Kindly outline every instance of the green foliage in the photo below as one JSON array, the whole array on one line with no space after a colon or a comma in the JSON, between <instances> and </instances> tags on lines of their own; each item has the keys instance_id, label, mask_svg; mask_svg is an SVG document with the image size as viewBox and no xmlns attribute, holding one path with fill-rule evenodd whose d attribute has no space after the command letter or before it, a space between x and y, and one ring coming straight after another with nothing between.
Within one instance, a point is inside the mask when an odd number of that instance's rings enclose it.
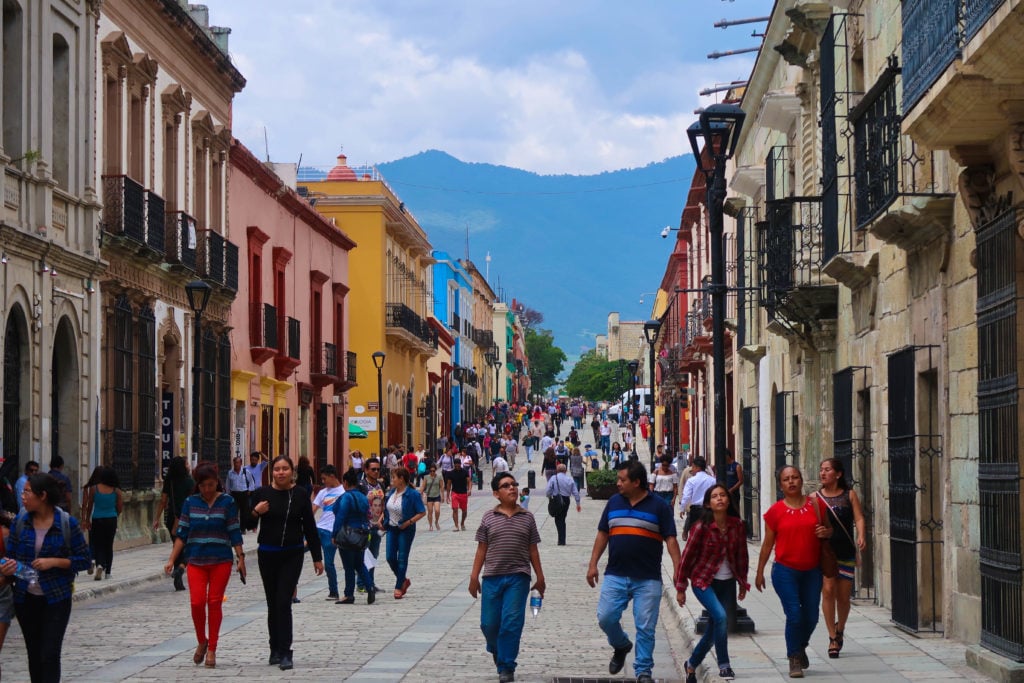
<instances>
[{"instance_id":1,"label":"green foliage","mask_svg":"<svg viewBox=\"0 0 1024 683\"><path fill-rule=\"evenodd\" d=\"M608 485L613 485L616 483L618 476L617 470L607 469L592 470L586 474L587 489L596 488Z\"/></svg>"},{"instance_id":2,"label":"green foliage","mask_svg":"<svg viewBox=\"0 0 1024 683\"><path fill-rule=\"evenodd\" d=\"M554 345L552 332L548 330L527 328L525 335L525 341L526 353L529 360L529 374L531 382L531 392L537 394L544 394L548 388L556 384L556 377L562 372L566 356L562 349Z\"/></svg>"},{"instance_id":3,"label":"green foliage","mask_svg":"<svg viewBox=\"0 0 1024 683\"><path fill-rule=\"evenodd\" d=\"M615 400L620 392L619 385L619 366L618 362L606 360L593 349L586 352L579 360L573 368L565 385L566 393L571 396L580 396L592 401L607 400Z\"/></svg>"}]
</instances>

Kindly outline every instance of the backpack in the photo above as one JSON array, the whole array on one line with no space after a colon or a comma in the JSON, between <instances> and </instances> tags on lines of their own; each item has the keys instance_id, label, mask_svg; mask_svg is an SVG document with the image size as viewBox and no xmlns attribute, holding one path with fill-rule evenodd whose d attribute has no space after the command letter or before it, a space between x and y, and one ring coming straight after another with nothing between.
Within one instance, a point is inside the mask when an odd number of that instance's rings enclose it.
<instances>
[{"instance_id":1,"label":"backpack","mask_svg":"<svg viewBox=\"0 0 1024 683\"><path fill-rule=\"evenodd\" d=\"M70 515L59 507L55 507L55 512L60 518L61 529L64 549L69 557L71 553L71 544ZM28 513L22 510L15 519L14 528L15 538L20 540Z\"/></svg>"}]
</instances>

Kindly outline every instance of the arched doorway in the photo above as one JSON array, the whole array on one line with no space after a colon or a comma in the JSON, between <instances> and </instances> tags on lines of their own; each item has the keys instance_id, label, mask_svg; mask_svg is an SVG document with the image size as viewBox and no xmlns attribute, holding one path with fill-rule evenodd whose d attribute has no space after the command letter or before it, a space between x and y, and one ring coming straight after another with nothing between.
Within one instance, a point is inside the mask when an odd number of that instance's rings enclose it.
<instances>
[{"instance_id":1,"label":"arched doorway","mask_svg":"<svg viewBox=\"0 0 1024 683\"><path fill-rule=\"evenodd\" d=\"M12 481L20 475L23 458L28 459L30 438L29 417L30 408L29 395L31 385L28 325L21 305L15 304L12 308L5 326L3 380L4 384L3 443L4 464L0 469L0 476L6 476Z\"/></svg>"},{"instance_id":2,"label":"arched doorway","mask_svg":"<svg viewBox=\"0 0 1024 683\"><path fill-rule=\"evenodd\" d=\"M79 485L81 443L80 424L80 372L76 340L72 325L68 317L62 317L58 324L54 340L51 379L51 454L63 456L65 463L65 473L70 477L72 484L72 491L78 491Z\"/></svg>"}]
</instances>

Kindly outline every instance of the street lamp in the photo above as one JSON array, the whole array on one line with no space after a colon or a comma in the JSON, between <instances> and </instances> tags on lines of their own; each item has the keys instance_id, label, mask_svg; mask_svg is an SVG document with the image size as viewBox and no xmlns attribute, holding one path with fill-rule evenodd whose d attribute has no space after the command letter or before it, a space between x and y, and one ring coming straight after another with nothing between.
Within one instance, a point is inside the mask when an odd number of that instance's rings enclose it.
<instances>
[{"instance_id":1,"label":"street lamp","mask_svg":"<svg viewBox=\"0 0 1024 683\"><path fill-rule=\"evenodd\" d=\"M658 336L660 328L662 324L660 320L656 319L650 319L644 325L644 332L645 338L649 346L649 356L650 390L648 402L648 406L653 406L655 391L654 387L655 369L655 353L654 346ZM653 473L655 466L654 458L655 448L654 421L652 419L648 427L648 443L651 462L651 470Z\"/></svg>"},{"instance_id":2,"label":"street lamp","mask_svg":"<svg viewBox=\"0 0 1024 683\"><path fill-rule=\"evenodd\" d=\"M185 286L188 301L194 317L193 379L192 396L192 442L193 452L197 458L200 451L200 427L199 423L200 405L199 393L200 389L201 365L200 361L201 343L201 319L212 293L212 288L208 283L202 280L195 280Z\"/></svg>"},{"instance_id":3,"label":"street lamp","mask_svg":"<svg viewBox=\"0 0 1024 683\"><path fill-rule=\"evenodd\" d=\"M630 373L630 392L629 409L627 413L627 426L629 421L633 419L634 415L634 406L636 387L637 374L639 367L639 362L635 359L628 362L627 366Z\"/></svg>"},{"instance_id":4,"label":"street lamp","mask_svg":"<svg viewBox=\"0 0 1024 683\"><path fill-rule=\"evenodd\" d=\"M378 456L381 461L382 473L384 466L384 457L383 453L384 447L383 421L382 416L383 411L382 400L382 369L384 365L386 354L381 351L377 351L372 354L372 360L377 372L378 426L379 445Z\"/></svg>"},{"instance_id":5,"label":"street lamp","mask_svg":"<svg viewBox=\"0 0 1024 683\"><path fill-rule=\"evenodd\" d=\"M694 156L705 176L709 219L711 274L711 283L707 287L710 291L712 308L713 383L714 403L714 462L718 484L726 484L726 445L724 341L725 294L727 288L724 277L725 261L723 246L724 220L724 204L726 192L725 170L727 161L734 153L746 114L741 107L731 104L713 104L700 113L699 121L688 128L687 132ZM701 142L714 163L708 167L702 162Z\"/></svg>"},{"instance_id":6,"label":"street lamp","mask_svg":"<svg viewBox=\"0 0 1024 683\"><path fill-rule=\"evenodd\" d=\"M500 388L499 390L501 360L499 354L493 352L490 361L494 368L495 372L495 399L497 405L501 400Z\"/></svg>"}]
</instances>

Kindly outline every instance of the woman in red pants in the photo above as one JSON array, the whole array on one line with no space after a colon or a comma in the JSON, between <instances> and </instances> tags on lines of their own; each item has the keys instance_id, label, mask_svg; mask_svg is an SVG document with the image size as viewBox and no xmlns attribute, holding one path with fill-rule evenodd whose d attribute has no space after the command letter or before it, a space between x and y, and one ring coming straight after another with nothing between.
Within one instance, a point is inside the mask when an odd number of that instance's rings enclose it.
<instances>
[{"instance_id":1,"label":"woman in red pants","mask_svg":"<svg viewBox=\"0 0 1024 683\"><path fill-rule=\"evenodd\" d=\"M234 499L223 491L215 464L201 461L194 470L195 493L184 500L173 549L164 570L170 575L176 559L183 549L188 563L187 572L192 616L198 644L193 657L194 664L205 662L207 668L216 667L216 652L222 618L223 597L232 569L232 549L237 560L239 574L246 575L238 508Z\"/></svg>"}]
</instances>

